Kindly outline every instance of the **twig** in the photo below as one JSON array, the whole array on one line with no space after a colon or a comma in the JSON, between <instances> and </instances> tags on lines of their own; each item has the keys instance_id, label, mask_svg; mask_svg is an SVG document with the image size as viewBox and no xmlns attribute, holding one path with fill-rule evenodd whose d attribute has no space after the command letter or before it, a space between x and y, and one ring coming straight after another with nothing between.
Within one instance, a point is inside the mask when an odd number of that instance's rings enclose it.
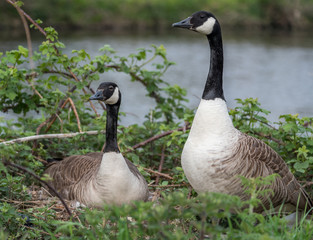
<instances>
[{"instance_id":1,"label":"twig","mask_svg":"<svg viewBox=\"0 0 313 240\"><path fill-rule=\"evenodd\" d=\"M34 69L34 62L32 58L32 46L31 37L28 25L24 15L23 15L22 11L18 5L16 4L15 3L15 7L17 11L21 18L24 28L26 36L27 43L28 49L28 53L30 64L30 68L33 69Z\"/></svg>"},{"instance_id":2,"label":"twig","mask_svg":"<svg viewBox=\"0 0 313 240\"><path fill-rule=\"evenodd\" d=\"M161 173L162 171L163 166L164 162L165 155L164 153L165 149L165 145L163 145L161 156L161 160L159 165L158 172ZM160 175L157 175L155 183L156 183L157 186L159 182Z\"/></svg>"},{"instance_id":3,"label":"twig","mask_svg":"<svg viewBox=\"0 0 313 240\"><path fill-rule=\"evenodd\" d=\"M173 180L173 176L172 178L170 175L158 172L148 168L142 168L146 171L157 175L164 177L168 179Z\"/></svg>"},{"instance_id":4,"label":"twig","mask_svg":"<svg viewBox=\"0 0 313 240\"><path fill-rule=\"evenodd\" d=\"M131 152L136 149L140 147L142 147L150 143L151 142L155 141L161 138L169 135L176 131L185 131L185 130L190 128L190 126L183 126L185 127L180 127L174 130L169 130L160 134L154 136L142 142L135 145L130 149L126 151L126 153Z\"/></svg>"},{"instance_id":5,"label":"twig","mask_svg":"<svg viewBox=\"0 0 313 240\"><path fill-rule=\"evenodd\" d=\"M58 111L51 116L53 116L51 120L51 118L49 119L49 123L45 131L45 133L48 132L49 128L50 129L52 125L55 121L60 111ZM69 100L69 98L67 98L63 103L60 108L61 109L63 109L65 107Z\"/></svg>"},{"instance_id":6,"label":"twig","mask_svg":"<svg viewBox=\"0 0 313 240\"><path fill-rule=\"evenodd\" d=\"M158 188L170 188L181 187L190 186L189 184L185 183L181 184L176 184L161 186L163 185L159 185L153 184L155 185L149 185L149 187Z\"/></svg>"},{"instance_id":7,"label":"twig","mask_svg":"<svg viewBox=\"0 0 313 240\"><path fill-rule=\"evenodd\" d=\"M32 141L40 139L44 139L59 138L67 138L74 137L78 135L84 135L82 134L91 135L96 135L100 133L104 133L106 131L87 131L85 132L68 133L60 134L47 134L37 135L20 138L14 139L9 141L1 142L0 141L0 145L7 145L17 143Z\"/></svg>"},{"instance_id":8,"label":"twig","mask_svg":"<svg viewBox=\"0 0 313 240\"><path fill-rule=\"evenodd\" d=\"M29 170L19 165L12 163L8 161L3 161L4 165L19 169L20 170L24 172L28 173L34 177L35 179L44 184L58 197L64 206L70 217L72 216L72 214L70 210L64 200L54 188L47 182L43 180L38 176Z\"/></svg>"},{"instance_id":9,"label":"twig","mask_svg":"<svg viewBox=\"0 0 313 240\"><path fill-rule=\"evenodd\" d=\"M74 114L75 114L78 126L79 132L82 132L81 128L80 121L76 108L74 103L71 98L68 98L69 101L72 107Z\"/></svg>"},{"instance_id":10,"label":"twig","mask_svg":"<svg viewBox=\"0 0 313 240\"><path fill-rule=\"evenodd\" d=\"M54 119L55 122L56 114L59 114L61 111L61 106L63 106L63 105L66 100L64 99L60 101L58 107L56 111L56 113L52 114L49 119L46 120L37 127L36 132L38 135L40 132L41 128L47 124ZM76 90L77 86L76 85L74 86L68 91L66 95L67 95L67 99L68 98L70 93L74 92Z\"/></svg>"},{"instance_id":11,"label":"twig","mask_svg":"<svg viewBox=\"0 0 313 240\"><path fill-rule=\"evenodd\" d=\"M304 183L302 187L304 188L309 186L313 185L313 182L307 181L299 181L300 183Z\"/></svg>"},{"instance_id":12,"label":"twig","mask_svg":"<svg viewBox=\"0 0 313 240\"><path fill-rule=\"evenodd\" d=\"M67 67L68 70L76 82L81 82L77 77L72 71L70 67ZM93 104L90 100L89 103L92 108L95 112L98 117L98 113L97 113ZM82 90L86 96L87 92L86 91L83 87Z\"/></svg>"},{"instance_id":13,"label":"twig","mask_svg":"<svg viewBox=\"0 0 313 240\"><path fill-rule=\"evenodd\" d=\"M35 65L33 59L32 48L32 44L31 37L28 25L24 15L22 11L18 5L16 4L15 3L15 7L17 11L21 18L24 28L26 36L27 44L28 48L28 52L30 67L30 69L34 69ZM27 76L30 76L25 78L29 84L32 88L35 94L37 94L41 99L43 98L41 94L39 93L30 79L32 79L37 75L33 73Z\"/></svg>"},{"instance_id":14,"label":"twig","mask_svg":"<svg viewBox=\"0 0 313 240\"><path fill-rule=\"evenodd\" d=\"M38 24L27 14L21 9L20 8L21 13L34 25L45 37L47 35L45 31L38 25L40 24ZM16 8L19 6L16 4L17 3L11 0L5 0L14 7Z\"/></svg>"}]
</instances>

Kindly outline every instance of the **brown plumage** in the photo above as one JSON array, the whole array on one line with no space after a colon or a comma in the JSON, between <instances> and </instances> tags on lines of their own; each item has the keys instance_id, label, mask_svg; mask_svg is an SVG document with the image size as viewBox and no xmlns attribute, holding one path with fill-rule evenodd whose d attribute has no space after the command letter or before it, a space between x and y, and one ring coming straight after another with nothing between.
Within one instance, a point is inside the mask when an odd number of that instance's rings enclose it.
<instances>
[{"instance_id":1,"label":"brown plumage","mask_svg":"<svg viewBox=\"0 0 313 240\"><path fill-rule=\"evenodd\" d=\"M263 212L265 208L269 210L270 206L276 207L284 203L299 207L299 209L305 210L311 209L313 205L312 201L291 172L283 159L270 147L260 140L246 134L240 132L239 138L233 149L233 155L218 162L218 170L213 177L219 179L219 183L215 183L218 185L227 182L226 187L226 193L240 196L242 200L247 200L249 196L243 193L242 183L240 178L237 176L243 176L247 178L260 177L265 177L274 174L279 174L271 185L265 185L258 190L271 189L273 193L260 197L262 205L255 209L256 212ZM220 179L222 175L224 179Z\"/></svg>"}]
</instances>

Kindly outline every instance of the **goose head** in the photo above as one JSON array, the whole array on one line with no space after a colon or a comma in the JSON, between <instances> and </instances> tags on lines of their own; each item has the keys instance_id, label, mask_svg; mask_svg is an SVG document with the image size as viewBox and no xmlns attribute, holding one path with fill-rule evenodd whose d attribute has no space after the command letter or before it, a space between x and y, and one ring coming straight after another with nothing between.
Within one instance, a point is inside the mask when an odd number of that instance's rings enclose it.
<instances>
[{"instance_id":1,"label":"goose head","mask_svg":"<svg viewBox=\"0 0 313 240\"><path fill-rule=\"evenodd\" d=\"M119 105L121 100L121 94L118 87L115 83L109 82L104 82L100 84L95 94L90 97L89 100L97 100L102 101L106 104L111 105Z\"/></svg>"},{"instance_id":2,"label":"goose head","mask_svg":"<svg viewBox=\"0 0 313 240\"><path fill-rule=\"evenodd\" d=\"M189 17L179 22L172 24L172 27L184 28L203 34L209 36L207 37L215 35L215 33L219 31L220 27L218 22L214 15L212 13L204 11L199 11L194 13Z\"/></svg>"}]
</instances>

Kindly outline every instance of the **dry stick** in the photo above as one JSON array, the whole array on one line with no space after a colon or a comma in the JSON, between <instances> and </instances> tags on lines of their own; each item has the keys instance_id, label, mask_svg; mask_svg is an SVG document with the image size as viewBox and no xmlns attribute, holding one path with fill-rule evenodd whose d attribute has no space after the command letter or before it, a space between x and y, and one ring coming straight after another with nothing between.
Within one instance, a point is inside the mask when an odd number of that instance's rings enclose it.
<instances>
[{"instance_id":1,"label":"dry stick","mask_svg":"<svg viewBox=\"0 0 313 240\"><path fill-rule=\"evenodd\" d=\"M173 176L172 178L170 175L158 172L148 168L142 168L146 171L157 175L164 177L168 179L173 180Z\"/></svg>"},{"instance_id":2,"label":"dry stick","mask_svg":"<svg viewBox=\"0 0 313 240\"><path fill-rule=\"evenodd\" d=\"M158 170L159 173L163 172L162 171L163 166L164 162L165 155L164 153L165 149L165 145L164 144L162 148L161 159L160 164ZM156 183L157 186L159 182L160 175L157 175L155 183Z\"/></svg>"},{"instance_id":3,"label":"dry stick","mask_svg":"<svg viewBox=\"0 0 313 240\"><path fill-rule=\"evenodd\" d=\"M89 135L96 135L100 133L104 133L106 131L88 131L84 132L69 133L61 134L46 134L30 136L21 138L15 139L8 141L4 142L0 142L0 145L7 145L17 143L32 141L41 139L45 139L58 138L58 139L62 138L66 138L75 137L75 136L84 134Z\"/></svg>"},{"instance_id":4,"label":"dry stick","mask_svg":"<svg viewBox=\"0 0 313 240\"><path fill-rule=\"evenodd\" d=\"M56 116L59 120L61 125L60 128L62 134L63 132L63 121L57 113Z\"/></svg>"},{"instance_id":5,"label":"dry stick","mask_svg":"<svg viewBox=\"0 0 313 240\"><path fill-rule=\"evenodd\" d=\"M155 184L153 185L149 185L149 187L160 188L170 188L181 187L190 186L189 184L185 183L181 184L179 184L165 185L164 186Z\"/></svg>"},{"instance_id":6,"label":"dry stick","mask_svg":"<svg viewBox=\"0 0 313 240\"><path fill-rule=\"evenodd\" d=\"M47 182L43 180L38 176L29 170L19 165L6 161L3 161L4 165L13 167L23 171L24 172L29 173L31 175L40 182L46 185L60 200L64 206L70 217L72 217L72 214L70 210L64 200L54 188Z\"/></svg>"},{"instance_id":7,"label":"dry stick","mask_svg":"<svg viewBox=\"0 0 313 240\"><path fill-rule=\"evenodd\" d=\"M74 114L75 114L78 126L79 132L82 132L81 128L80 121L76 108L74 103L71 98L68 98L69 101L72 107Z\"/></svg>"}]
</instances>

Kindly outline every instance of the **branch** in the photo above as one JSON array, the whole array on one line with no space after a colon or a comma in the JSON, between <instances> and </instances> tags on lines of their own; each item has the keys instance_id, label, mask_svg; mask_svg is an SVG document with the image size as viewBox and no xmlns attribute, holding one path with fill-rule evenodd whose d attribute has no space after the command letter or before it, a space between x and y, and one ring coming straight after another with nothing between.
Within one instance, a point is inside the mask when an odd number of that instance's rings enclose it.
<instances>
[{"instance_id":1,"label":"branch","mask_svg":"<svg viewBox=\"0 0 313 240\"><path fill-rule=\"evenodd\" d=\"M164 153L165 149L165 145L163 145L162 150L161 156L161 160L159 165L158 172L161 173L162 171L163 166L164 162L165 155ZM158 175L155 182L156 184L157 186L159 182L160 175Z\"/></svg>"},{"instance_id":2,"label":"branch","mask_svg":"<svg viewBox=\"0 0 313 240\"><path fill-rule=\"evenodd\" d=\"M135 145L130 149L126 151L126 153L131 152L136 149L140 147L142 147L150 143L151 142L155 141L159 139L169 135L176 131L187 131L185 130L190 129L190 126L186 125L187 126L180 127L174 130L170 130L154 136L142 142Z\"/></svg>"},{"instance_id":3,"label":"branch","mask_svg":"<svg viewBox=\"0 0 313 240\"><path fill-rule=\"evenodd\" d=\"M74 113L76 117L78 128L80 133L82 132L81 128L80 121L76 108L74 103L71 98L68 98L69 101L72 107Z\"/></svg>"},{"instance_id":4,"label":"branch","mask_svg":"<svg viewBox=\"0 0 313 240\"><path fill-rule=\"evenodd\" d=\"M29 173L31 175L40 182L46 185L60 200L71 218L72 214L70 210L64 200L54 188L47 182L43 180L38 176L34 173L27 169L19 165L6 161L3 161L4 165L19 169L20 170L24 172Z\"/></svg>"},{"instance_id":5,"label":"branch","mask_svg":"<svg viewBox=\"0 0 313 240\"><path fill-rule=\"evenodd\" d=\"M20 138L14 139L9 141L1 142L0 141L0 145L7 145L17 143L32 141L40 139L44 139L59 138L57 139L65 138L76 137L74 136L86 134L87 135L96 135L100 133L104 133L106 131L87 131L85 132L68 133L62 134L47 134L37 135Z\"/></svg>"},{"instance_id":6,"label":"branch","mask_svg":"<svg viewBox=\"0 0 313 240\"><path fill-rule=\"evenodd\" d=\"M60 101L57 109L55 113L51 115L49 119L48 119L44 122L40 124L36 130L36 133L39 134L42 127L49 123L50 122L54 120L55 120L56 116L56 115L60 113L62 108L61 108L65 102L68 97L69 97L70 93L74 92L76 90L77 86L76 85L74 86L68 91L66 95L66 99L64 99Z\"/></svg>"},{"instance_id":7,"label":"branch","mask_svg":"<svg viewBox=\"0 0 313 240\"><path fill-rule=\"evenodd\" d=\"M187 183L183 183L181 184L177 184L167 185L161 186L163 185L159 185L153 184L155 185L149 185L149 187L158 188L175 188L180 187L191 186Z\"/></svg>"},{"instance_id":8,"label":"branch","mask_svg":"<svg viewBox=\"0 0 313 240\"><path fill-rule=\"evenodd\" d=\"M47 35L45 31L38 25L40 24L38 24L27 14L21 9L20 8L21 13L34 25L45 37ZM19 6L16 4L17 3L11 0L5 0L14 7L16 8Z\"/></svg>"},{"instance_id":9,"label":"branch","mask_svg":"<svg viewBox=\"0 0 313 240\"><path fill-rule=\"evenodd\" d=\"M158 172L148 168L143 168L145 171L155 174L159 176L161 176L171 180L173 180L173 176L172 178L170 175Z\"/></svg>"}]
</instances>

